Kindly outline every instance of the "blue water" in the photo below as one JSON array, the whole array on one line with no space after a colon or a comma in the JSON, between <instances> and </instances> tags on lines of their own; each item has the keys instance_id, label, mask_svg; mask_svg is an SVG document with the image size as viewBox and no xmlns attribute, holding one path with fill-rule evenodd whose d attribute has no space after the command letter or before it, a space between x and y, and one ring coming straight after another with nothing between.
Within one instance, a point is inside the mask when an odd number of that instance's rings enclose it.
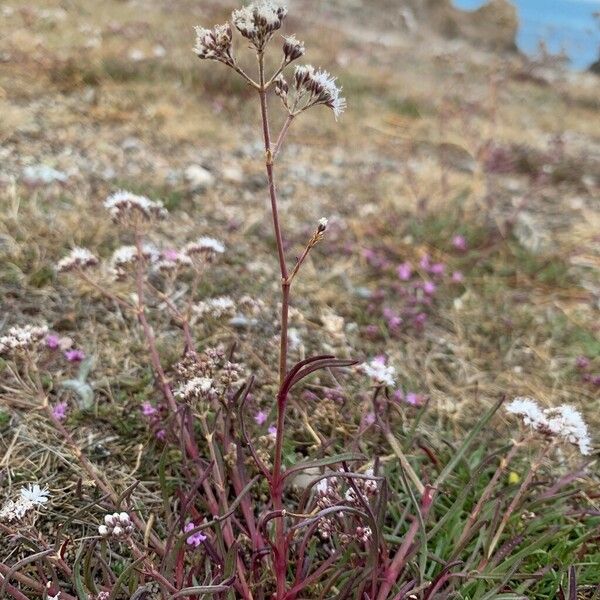
<instances>
[{"instance_id":1,"label":"blue water","mask_svg":"<svg viewBox=\"0 0 600 600\"><path fill-rule=\"evenodd\" d=\"M600 12L600 0L511 0L517 7L520 24L517 40L518 47L527 54L535 54L540 40L544 40L549 51L555 53L565 50L573 68L584 69L598 59L600 44L600 21L593 17L593 12ZM484 0L452 0L458 8L469 10L477 8L484 4Z\"/></svg>"}]
</instances>

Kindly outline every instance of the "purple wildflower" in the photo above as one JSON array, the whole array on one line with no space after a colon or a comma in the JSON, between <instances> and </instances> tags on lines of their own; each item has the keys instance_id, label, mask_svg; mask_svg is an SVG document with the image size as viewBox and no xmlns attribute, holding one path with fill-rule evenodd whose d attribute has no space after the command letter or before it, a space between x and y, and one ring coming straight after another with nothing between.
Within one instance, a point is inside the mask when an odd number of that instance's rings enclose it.
<instances>
[{"instance_id":1,"label":"purple wildflower","mask_svg":"<svg viewBox=\"0 0 600 600\"><path fill-rule=\"evenodd\" d=\"M60 337L54 334L49 334L46 338L45 342L47 347L50 349L54 350L58 348L60 344Z\"/></svg>"},{"instance_id":2,"label":"purple wildflower","mask_svg":"<svg viewBox=\"0 0 600 600\"><path fill-rule=\"evenodd\" d=\"M143 402L141 407L142 413L144 416L151 417L157 414L158 410L149 403L151 402Z\"/></svg>"},{"instance_id":3,"label":"purple wildflower","mask_svg":"<svg viewBox=\"0 0 600 600\"><path fill-rule=\"evenodd\" d=\"M464 277L461 271L456 271L452 273L452 277L451 279L453 283L461 283L464 281Z\"/></svg>"},{"instance_id":4,"label":"purple wildflower","mask_svg":"<svg viewBox=\"0 0 600 600\"><path fill-rule=\"evenodd\" d=\"M66 351L64 355L66 359L70 362L82 362L85 358L85 354L82 350L78 349L72 349Z\"/></svg>"},{"instance_id":5,"label":"purple wildflower","mask_svg":"<svg viewBox=\"0 0 600 600\"><path fill-rule=\"evenodd\" d=\"M422 406L423 402L423 397L419 394L412 392L408 392L406 395L405 402L410 405L413 406Z\"/></svg>"},{"instance_id":6,"label":"purple wildflower","mask_svg":"<svg viewBox=\"0 0 600 600\"><path fill-rule=\"evenodd\" d=\"M163 258L170 261L176 261L179 257L180 254L178 250L174 249L167 249L162 252Z\"/></svg>"},{"instance_id":7,"label":"purple wildflower","mask_svg":"<svg viewBox=\"0 0 600 600\"><path fill-rule=\"evenodd\" d=\"M364 420L365 425L372 425L375 421L375 414L372 412L370 412L365 415Z\"/></svg>"},{"instance_id":8,"label":"purple wildflower","mask_svg":"<svg viewBox=\"0 0 600 600\"><path fill-rule=\"evenodd\" d=\"M208 538L200 531L198 531L187 537L186 541L188 545L192 546L196 548L203 542ZM196 525L192 522L190 522L185 525L184 530L185 533L189 532L195 529Z\"/></svg>"},{"instance_id":9,"label":"purple wildflower","mask_svg":"<svg viewBox=\"0 0 600 600\"><path fill-rule=\"evenodd\" d=\"M421 259L419 264L420 266L423 270L428 272L430 270L431 266L430 262L430 258L428 254L425 254Z\"/></svg>"},{"instance_id":10,"label":"purple wildflower","mask_svg":"<svg viewBox=\"0 0 600 600\"><path fill-rule=\"evenodd\" d=\"M460 235L455 235L452 240L452 244L454 248L460 251L465 251L467 248L467 242L464 236Z\"/></svg>"},{"instance_id":11,"label":"purple wildflower","mask_svg":"<svg viewBox=\"0 0 600 600\"><path fill-rule=\"evenodd\" d=\"M437 288L435 284L433 282L429 281L425 281L423 284L423 290L425 294L430 295L436 294L435 293Z\"/></svg>"},{"instance_id":12,"label":"purple wildflower","mask_svg":"<svg viewBox=\"0 0 600 600\"><path fill-rule=\"evenodd\" d=\"M404 262L397 267L397 275L401 281L407 281L411 279L412 273L412 265L408 262Z\"/></svg>"},{"instance_id":13,"label":"purple wildflower","mask_svg":"<svg viewBox=\"0 0 600 600\"><path fill-rule=\"evenodd\" d=\"M268 431L269 435L272 437L276 437L277 435L277 427L273 424L269 426Z\"/></svg>"},{"instance_id":14,"label":"purple wildflower","mask_svg":"<svg viewBox=\"0 0 600 600\"><path fill-rule=\"evenodd\" d=\"M264 411L260 410L255 414L254 419L256 423L260 426L264 424L265 423L267 418L267 414Z\"/></svg>"},{"instance_id":15,"label":"purple wildflower","mask_svg":"<svg viewBox=\"0 0 600 600\"><path fill-rule=\"evenodd\" d=\"M52 409L52 414L55 419L60 422L64 421L67 417L69 408L67 402L63 401L57 403Z\"/></svg>"},{"instance_id":16,"label":"purple wildflower","mask_svg":"<svg viewBox=\"0 0 600 600\"><path fill-rule=\"evenodd\" d=\"M435 275L443 275L445 271L445 265L442 263L434 263L430 268L430 272Z\"/></svg>"},{"instance_id":17,"label":"purple wildflower","mask_svg":"<svg viewBox=\"0 0 600 600\"><path fill-rule=\"evenodd\" d=\"M587 357L582 355L583 356L578 356L575 363L577 368L583 370L587 369L590 365L590 361Z\"/></svg>"}]
</instances>

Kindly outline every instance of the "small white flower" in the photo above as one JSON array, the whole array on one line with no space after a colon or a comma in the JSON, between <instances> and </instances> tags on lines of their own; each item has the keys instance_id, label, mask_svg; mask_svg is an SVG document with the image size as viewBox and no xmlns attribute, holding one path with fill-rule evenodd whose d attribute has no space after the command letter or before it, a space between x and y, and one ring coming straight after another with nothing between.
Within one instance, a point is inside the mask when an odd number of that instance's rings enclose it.
<instances>
[{"instance_id":1,"label":"small white flower","mask_svg":"<svg viewBox=\"0 0 600 600\"><path fill-rule=\"evenodd\" d=\"M582 455L589 455L591 452L591 441L589 435L587 426L580 412L572 406L564 404L558 407L546 409L544 413L547 420L547 426L551 433L561 437L572 444L577 445Z\"/></svg>"},{"instance_id":2,"label":"small white flower","mask_svg":"<svg viewBox=\"0 0 600 600\"><path fill-rule=\"evenodd\" d=\"M235 303L229 296L221 296L219 297L210 298L196 304L193 309L196 314L202 317L207 316L207 315L215 319L220 318L233 312L235 308Z\"/></svg>"},{"instance_id":3,"label":"small white flower","mask_svg":"<svg viewBox=\"0 0 600 600\"><path fill-rule=\"evenodd\" d=\"M229 65L233 65L233 60L231 52L232 48L232 32L229 24L216 25L213 29L208 29L198 26L195 27L196 37L196 44L193 50L199 58L217 60Z\"/></svg>"},{"instance_id":4,"label":"small white flower","mask_svg":"<svg viewBox=\"0 0 600 600\"><path fill-rule=\"evenodd\" d=\"M0 355L12 352L26 349L30 349L43 339L46 335L48 331L47 326L36 326L28 324L23 326L15 326L10 328L6 335L0 336Z\"/></svg>"},{"instance_id":5,"label":"small white flower","mask_svg":"<svg viewBox=\"0 0 600 600\"><path fill-rule=\"evenodd\" d=\"M522 417L524 424L544 434L560 437L566 441L577 446L582 455L589 455L591 451L591 442L587 426L580 412L572 406L564 404L554 408L541 409L537 402L530 398L518 397L505 406L508 412Z\"/></svg>"},{"instance_id":6,"label":"small white flower","mask_svg":"<svg viewBox=\"0 0 600 600\"><path fill-rule=\"evenodd\" d=\"M199 238L194 242L190 242L183 248L183 252L189 256L201 253L209 253L222 254L225 250L224 244L220 241L214 238L205 236Z\"/></svg>"},{"instance_id":7,"label":"small white flower","mask_svg":"<svg viewBox=\"0 0 600 600\"><path fill-rule=\"evenodd\" d=\"M70 271L76 268L85 269L98 264L98 259L87 249L79 247L74 247L68 255L63 258L56 264L56 272L65 272Z\"/></svg>"},{"instance_id":8,"label":"small white flower","mask_svg":"<svg viewBox=\"0 0 600 600\"><path fill-rule=\"evenodd\" d=\"M186 400L193 398L197 398L207 394L213 390L213 380L207 377L194 377L179 387L175 394L179 398Z\"/></svg>"},{"instance_id":9,"label":"small white flower","mask_svg":"<svg viewBox=\"0 0 600 600\"><path fill-rule=\"evenodd\" d=\"M546 425L546 419L541 408L535 400L527 397L516 397L509 403L505 407L508 413L523 417L522 418L525 425L530 426L535 429L540 429Z\"/></svg>"},{"instance_id":10,"label":"small white flower","mask_svg":"<svg viewBox=\"0 0 600 600\"><path fill-rule=\"evenodd\" d=\"M98 531L99 535L106 538L111 537L118 539L123 539L132 533L133 529L133 525L130 517L128 513L124 512L120 513L117 512L105 515L103 519L104 523L98 526Z\"/></svg>"},{"instance_id":11,"label":"small white flower","mask_svg":"<svg viewBox=\"0 0 600 600\"><path fill-rule=\"evenodd\" d=\"M367 363L362 366L363 372L373 380L376 384L385 385L390 387L395 385L395 368L390 365L386 365L384 361L376 358Z\"/></svg>"},{"instance_id":12,"label":"small white flower","mask_svg":"<svg viewBox=\"0 0 600 600\"><path fill-rule=\"evenodd\" d=\"M49 498L49 491L47 487L42 488L37 484L30 484L26 487L22 487L20 491L20 495L23 500L30 502L34 505L40 506L48 502Z\"/></svg>"},{"instance_id":13,"label":"small white flower","mask_svg":"<svg viewBox=\"0 0 600 600\"><path fill-rule=\"evenodd\" d=\"M160 201L154 201L144 196L137 195L127 191L120 190L107 198L104 205L114 221L121 221L139 216L146 220L153 218L165 218L168 212Z\"/></svg>"}]
</instances>

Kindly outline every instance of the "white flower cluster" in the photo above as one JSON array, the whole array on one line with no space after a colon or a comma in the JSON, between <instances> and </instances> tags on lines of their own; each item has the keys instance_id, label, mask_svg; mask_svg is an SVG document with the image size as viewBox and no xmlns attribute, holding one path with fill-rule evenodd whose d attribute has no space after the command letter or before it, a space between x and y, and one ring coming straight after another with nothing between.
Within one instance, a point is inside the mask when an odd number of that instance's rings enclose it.
<instances>
[{"instance_id":1,"label":"white flower cluster","mask_svg":"<svg viewBox=\"0 0 600 600\"><path fill-rule=\"evenodd\" d=\"M181 267L191 267L193 263L191 258L183 252L175 251L169 251L161 253L161 258L155 263L154 268L156 271L165 272L172 272Z\"/></svg>"},{"instance_id":2,"label":"white flower cluster","mask_svg":"<svg viewBox=\"0 0 600 600\"><path fill-rule=\"evenodd\" d=\"M114 513L105 515L103 524L98 527L98 532L103 538L112 537L118 539L123 539L131 534L133 530L133 525L127 512L116 512Z\"/></svg>"},{"instance_id":3,"label":"white flower cluster","mask_svg":"<svg viewBox=\"0 0 600 600\"><path fill-rule=\"evenodd\" d=\"M187 381L176 390L175 395L182 400L188 400L203 397L213 390L213 382L212 378L199 376L200 377L195 377Z\"/></svg>"},{"instance_id":4,"label":"white flower cluster","mask_svg":"<svg viewBox=\"0 0 600 600\"><path fill-rule=\"evenodd\" d=\"M316 69L311 65L302 65L296 67L294 75L294 84L298 98L304 98L304 109L308 108L312 106L322 104L332 109L336 120L344 111L346 107L346 99L341 95L342 89L336 85L336 78L324 70Z\"/></svg>"},{"instance_id":5,"label":"white flower cluster","mask_svg":"<svg viewBox=\"0 0 600 600\"><path fill-rule=\"evenodd\" d=\"M205 236L197 239L196 241L190 242L184 246L183 251L187 256L192 257L196 255L202 255L208 258L213 258L217 254L221 254L225 252L225 247L222 242L214 238Z\"/></svg>"},{"instance_id":6,"label":"white flower cluster","mask_svg":"<svg viewBox=\"0 0 600 600\"><path fill-rule=\"evenodd\" d=\"M199 58L216 60L229 65L233 65L233 58L231 53L232 47L232 31L229 24L216 25L212 30L197 26L195 27L196 37L196 43L193 50Z\"/></svg>"},{"instance_id":7,"label":"white flower cluster","mask_svg":"<svg viewBox=\"0 0 600 600\"><path fill-rule=\"evenodd\" d=\"M41 488L38 484L30 485L21 488L19 497L16 501L10 500L0 509L0 521L5 521L10 522L21 519L29 512L37 506L41 506L48 502L49 497L49 492L47 488Z\"/></svg>"},{"instance_id":8,"label":"white flower cluster","mask_svg":"<svg viewBox=\"0 0 600 600\"><path fill-rule=\"evenodd\" d=\"M591 451L591 442L587 426L580 412L572 406L565 404L552 408L542 409L536 401L530 398L518 397L505 406L509 413L522 417L524 424L544 434L557 436L578 447L582 455L589 455Z\"/></svg>"},{"instance_id":9,"label":"white flower cluster","mask_svg":"<svg viewBox=\"0 0 600 600\"><path fill-rule=\"evenodd\" d=\"M118 280L126 275L127 269L136 263L138 259L138 250L136 246L131 245L129 246L121 246L114 251L110 262L111 269L114 273ZM159 254L158 250L153 246L146 244L142 247L142 258L152 264L158 260Z\"/></svg>"},{"instance_id":10,"label":"white flower cluster","mask_svg":"<svg viewBox=\"0 0 600 600\"><path fill-rule=\"evenodd\" d=\"M61 259L56 265L56 272L67 272L76 269L85 269L94 266L98 264L98 260L88 249L79 247L74 247L69 254Z\"/></svg>"},{"instance_id":11,"label":"white flower cluster","mask_svg":"<svg viewBox=\"0 0 600 600\"><path fill-rule=\"evenodd\" d=\"M229 296L221 296L219 297L210 298L196 304L193 309L196 314L201 317L209 316L216 319L232 314L235 309L235 303Z\"/></svg>"},{"instance_id":12,"label":"white flower cluster","mask_svg":"<svg viewBox=\"0 0 600 600\"><path fill-rule=\"evenodd\" d=\"M34 346L44 338L48 331L47 326L36 326L28 324L23 326L15 326L10 328L6 334L0 337L0 355L30 348Z\"/></svg>"},{"instance_id":13,"label":"white flower cluster","mask_svg":"<svg viewBox=\"0 0 600 600\"><path fill-rule=\"evenodd\" d=\"M143 220L149 221L153 218L157 218L161 219L166 217L168 212L160 201L154 201L144 196L137 195L127 191L120 190L107 198L104 205L113 219L118 222L126 223L139 217Z\"/></svg>"},{"instance_id":14,"label":"white flower cluster","mask_svg":"<svg viewBox=\"0 0 600 600\"><path fill-rule=\"evenodd\" d=\"M390 365L386 365L383 360L376 358L361 366L362 371L376 383L380 385L393 386L395 385L395 368Z\"/></svg>"},{"instance_id":15,"label":"white flower cluster","mask_svg":"<svg viewBox=\"0 0 600 600\"><path fill-rule=\"evenodd\" d=\"M232 20L241 35L249 39L258 51L262 51L276 30L280 29L287 14L287 7L275 3L270 0L260 0L238 10L235 10L232 14Z\"/></svg>"}]
</instances>

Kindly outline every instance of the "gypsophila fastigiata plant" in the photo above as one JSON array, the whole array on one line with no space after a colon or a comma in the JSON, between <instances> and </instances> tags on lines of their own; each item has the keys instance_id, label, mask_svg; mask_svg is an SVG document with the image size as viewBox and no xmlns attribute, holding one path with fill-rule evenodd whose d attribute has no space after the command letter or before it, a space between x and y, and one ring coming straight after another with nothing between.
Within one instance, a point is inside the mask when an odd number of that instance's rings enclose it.
<instances>
[{"instance_id":1,"label":"gypsophila fastigiata plant","mask_svg":"<svg viewBox=\"0 0 600 600\"><path fill-rule=\"evenodd\" d=\"M292 123L308 109L329 108L337 120L347 104L331 74L310 65L290 66L305 54L305 45L292 35L279 37L288 9L265 0L234 11L230 22L210 29L196 28L196 55L228 66L256 92L281 284L279 361L270 374L277 390L250 419L246 418L255 379L233 346L203 344L195 336L195 325L233 315L237 300L222 295L197 299L200 284L228 249L222 241L205 234L174 249L157 241L168 212L160 201L118 190L105 200L106 217L113 220L123 244L105 258L77 246L56 264L56 271L103 296L120 315L139 325L154 376L155 394L141 403L140 412L154 439L151 452L159 452L153 481L138 481L131 473L128 485L115 486L110 471L90 460L78 436L77 419L94 408L93 362L86 363L85 352L39 323L13 327L0 337L0 351L12 383L3 387L25 411L44 414L64 441L66 465L76 461L87 480L77 490L80 507L66 515L59 511L60 496L50 482L39 482L8 493L0 509L0 532L13 546L29 552L15 561L0 560L0 596L70 600L113 600L119 598L227 598L291 600L313 598L370 600L460 598L475 600L557 597L564 590L577 591L577 574L567 566L577 561L593 562L593 532L599 521L577 479L593 459L591 440L583 417L574 407L543 408L532 399L518 398L506 405L508 417L521 417L522 425L512 438L490 444L479 437L503 402L492 406L458 445L432 436L421 422L428 409L427 399L398 399L397 368L380 354L359 367L372 384L364 417L349 437L325 439L313 430L321 449L302 461L285 447L291 441L288 413L291 396L315 370L330 369L341 381L344 368L356 362L323 355L288 364L291 288L310 252L327 234L328 219L321 218L294 263L287 259L275 181L277 163ZM184 338L177 361L162 353L154 328L167 317ZM234 47L235 36L242 37L257 61L253 74L242 68ZM272 139L268 99L273 98L285 113L284 125ZM335 421L341 411L318 398L315 410ZM59 530L45 531L40 523L54 509ZM265 54L274 51L279 66L267 74ZM148 504L141 488L151 487L161 501ZM258 301L245 298L236 305L256 305ZM65 360L68 368L79 367L64 380Z\"/></svg>"}]
</instances>

